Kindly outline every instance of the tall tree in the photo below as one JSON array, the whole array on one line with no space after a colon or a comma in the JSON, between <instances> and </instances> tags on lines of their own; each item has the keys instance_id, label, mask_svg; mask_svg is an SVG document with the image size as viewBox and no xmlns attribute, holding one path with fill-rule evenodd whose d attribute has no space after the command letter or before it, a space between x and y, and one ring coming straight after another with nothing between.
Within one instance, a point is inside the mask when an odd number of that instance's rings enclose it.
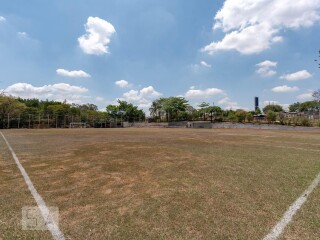
<instances>
[{"instance_id":1,"label":"tall tree","mask_svg":"<svg viewBox=\"0 0 320 240\"><path fill-rule=\"evenodd\" d=\"M160 99L157 99L153 101L150 108L149 107L150 114L153 118L154 117L160 118L160 116L162 108L162 101L161 103Z\"/></svg>"},{"instance_id":2,"label":"tall tree","mask_svg":"<svg viewBox=\"0 0 320 240\"><path fill-rule=\"evenodd\" d=\"M208 108L210 105L210 104L206 102L202 102L202 103L198 105L199 109L199 111L200 115L204 116L203 117L204 122L205 121L205 117L208 110Z\"/></svg>"},{"instance_id":3,"label":"tall tree","mask_svg":"<svg viewBox=\"0 0 320 240\"><path fill-rule=\"evenodd\" d=\"M159 101L160 101L162 106L161 108L166 114L167 121L171 121L172 119L179 120L179 113L181 112L185 112L188 106L188 102L185 98L181 97L171 97L167 98L160 98Z\"/></svg>"}]
</instances>

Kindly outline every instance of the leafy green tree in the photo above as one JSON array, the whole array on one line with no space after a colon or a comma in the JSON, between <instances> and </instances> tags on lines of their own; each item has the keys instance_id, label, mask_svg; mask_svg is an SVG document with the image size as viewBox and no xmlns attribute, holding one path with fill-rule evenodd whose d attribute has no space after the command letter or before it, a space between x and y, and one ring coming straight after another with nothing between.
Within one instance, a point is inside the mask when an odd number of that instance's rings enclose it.
<instances>
[{"instance_id":1,"label":"leafy green tree","mask_svg":"<svg viewBox=\"0 0 320 240\"><path fill-rule=\"evenodd\" d=\"M268 105L263 108L263 112L266 113L269 111L278 112L283 112L283 110L282 106L275 104L271 104L273 105Z\"/></svg>"},{"instance_id":2,"label":"leafy green tree","mask_svg":"<svg viewBox=\"0 0 320 240\"><path fill-rule=\"evenodd\" d=\"M295 103L290 105L289 107L289 111L294 112L314 111L318 111L320 108L320 102L314 100L312 101L308 101L300 103L300 102Z\"/></svg>"},{"instance_id":3,"label":"leafy green tree","mask_svg":"<svg viewBox=\"0 0 320 240\"><path fill-rule=\"evenodd\" d=\"M132 104L125 101L118 100L119 105L118 108L118 116L124 120L127 121L131 122L132 121L143 120L145 117L145 113L141 110L139 110L137 106L135 106Z\"/></svg>"},{"instance_id":4,"label":"leafy green tree","mask_svg":"<svg viewBox=\"0 0 320 240\"><path fill-rule=\"evenodd\" d=\"M108 114L111 118L115 118L119 116L118 115L119 109L117 105L108 105L106 108L106 110Z\"/></svg>"},{"instance_id":5,"label":"leafy green tree","mask_svg":"<svg viewBox=\"0 0 320 240\"><path fill-rule=\"evenodd\" d=\"M123 121L127 121L131 122L139 120L144 120L145 118L145 113L141 110L139 110L137 106L135 106L132 104L125 101L119 100L118 99L118 104L120 105L108 105L106 108L107 114L112 118L122 118Z\"/></svg>"},{"instance_id":6,"label":"leafy green tree","mask_svg":"<svg viewBox=\"0 0 320 240\"><path fill-rule=\"evenodd\" d=\"M228 116L229 121L234 122L238 121L237 120L237 117L234 111L230 110L228 112L227 118Z\"/></svg>"},{"instance_id":7,"label":"leafy green tree","mask_svg":"<svg viewBox=\"0 0 320 240\"><path fill-rule=\"evenodd\" d=\"M262 113L260 108L256 108L254 112L254 115L258 115L262 114Z\"/></svg>"},{"instance_id":8,"label":"leafy green tree","mask_svg":"<svg viewBox=\"0 0 320 240\"><path fill-rule=\"evenodd\" d=\"M166 114L167 121L171 121L172 119L179 120L179 113L184 112L185 112L188 106L188 102L185 98L181 97L171 97L167 98L160 98L159 100L161 104L161 110L165 112Z\"/></svg>"},{"instance_id":9,"label":"leafy green tree","mask_svg":"<svg viewBox=\"0 0 320 240\"><path fill-rule=\"evenodd\" d=\"M7 127L9 127L9 123L7 119L10 121L11 118L16 117L20 114L24 112L26 108L27 108L25 104L19 101L15 98L10 96L6 96L3 94L1 94L0 97L0 125L2 125L2 128Z\"/></svg>"},{"instance_id":10,"label":"leafy green tree","mask_svg":"<svg viewBox=\"0 0 320 240\"><path fill-rule=\"evenodd\" d=\"M292 112L299 112L300 111L300 107L301 103L299 102L295 102L297 103L294 103L290 105L289 106L289 111Z\"/></svg>"}]
</instances>

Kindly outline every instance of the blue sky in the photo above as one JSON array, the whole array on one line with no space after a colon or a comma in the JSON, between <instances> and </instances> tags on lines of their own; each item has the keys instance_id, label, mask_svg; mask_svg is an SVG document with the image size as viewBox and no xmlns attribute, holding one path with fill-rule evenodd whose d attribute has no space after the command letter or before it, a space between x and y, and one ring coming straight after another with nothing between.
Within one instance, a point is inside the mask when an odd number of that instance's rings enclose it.
<instances>
[{"instance_id":1,"label":"blue sky","mask_svg":"<svg viewBox=\"0 0 320 240\"><path fill-rule=\"evenodd\" d=\"M93 0L89 1L75 0L65 1L61 0L49 1L32 0L28 1L2 0L0 6L0 88L9 94L29 98L34 97L80 103L95 103L103 110L107 104L115 103L117 99L123 99L147 109L151 101L159 97L184 96L195 106L203 101L216 104L224 108L242 108L250 110L254 108L254 96L259 96L261 108L264 104L276 102L285 106L293 102L310 100L312 91L320 88L319 70L315 61L320 47L320 0L297 0L293 2L288 0L228 0L224 1L208 0L194 1L172 0Z\"/></svg>"}]
</instances>

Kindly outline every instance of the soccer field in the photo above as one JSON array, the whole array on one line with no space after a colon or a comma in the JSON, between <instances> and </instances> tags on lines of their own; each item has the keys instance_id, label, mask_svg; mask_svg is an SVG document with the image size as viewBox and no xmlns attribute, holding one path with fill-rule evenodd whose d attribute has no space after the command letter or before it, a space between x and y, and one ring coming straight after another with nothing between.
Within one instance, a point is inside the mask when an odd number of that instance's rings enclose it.
<instances>
[{"instance_id":1,"label":"soccer field","mask_svg":"<svg viewBox=\"0 0 320 240\"><path fill-rule=\"evenodd\" d=\"M131 129L92 129L6 130L2 131L30 178L34 186L47 205L59 208L59 226L66 239L263 239L280 220L285 212L310 185L320 172L320 131L287 131L220 129ZM37 206L3 138L0 139L0 239L53 239L49 231L26 231L21 229L22 208L26 206ZM320 239L320 185L310 195L305 203L296 214L279 239Z\"/></svg>"}]
</instances>

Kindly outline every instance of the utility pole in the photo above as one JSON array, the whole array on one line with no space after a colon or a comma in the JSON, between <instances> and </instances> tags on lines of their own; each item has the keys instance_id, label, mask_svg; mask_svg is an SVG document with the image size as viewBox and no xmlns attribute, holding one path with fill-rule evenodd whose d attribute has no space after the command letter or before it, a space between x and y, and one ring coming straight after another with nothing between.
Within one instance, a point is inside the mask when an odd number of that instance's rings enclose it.
<instances>
[{"instance_id":1,"label":"utility pole","mask_svg":"<svg viewBox=\"0 0 320 240\"><path fill-rule=\"evenodd\" d=\"M10 114L8 112L8 123L7 127L9 130L10 126Z\"/></svg>"}]
</instances>

